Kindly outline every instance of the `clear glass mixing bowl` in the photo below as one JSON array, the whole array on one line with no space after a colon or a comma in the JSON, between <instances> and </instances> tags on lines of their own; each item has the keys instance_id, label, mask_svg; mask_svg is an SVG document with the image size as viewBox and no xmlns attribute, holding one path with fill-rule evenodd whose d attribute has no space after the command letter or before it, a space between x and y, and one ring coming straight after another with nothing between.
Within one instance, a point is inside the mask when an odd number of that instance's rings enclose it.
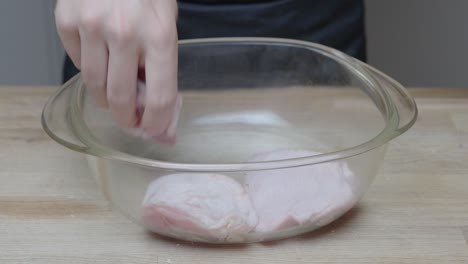
<instances>
[{"instance_id":1,"label":"clear glass mixing bowl","mask_svg":"<svg viewBox=\"0 0 468 264\"><path fill-rule=\"evenodd\" d=\"M107 110L96 107L78 75L61 87L46 104L43 111L42 124L49 136L67 148L87 154L90 167L103 191L113 206L136 223L162 235L185 240L213 243L240 243L275 240L308 232L332 222L354 206L365 193L377 173L385 155L387 143L410 128L416 120L417 110L414 100L400 84L375 69L336 50L313 43L282 39L260 38L223 38L188 40L179 42L179 68L178 83L184 102L177 131L177 141L173 146L135 137L118 127ZM203 182L201 186L212 186L211 192L191 185L182 191L183 182L147 195L176 197L165 201L172 207L185 203L193 211L185 212L180 208L173 208L172 215L159 216L156 209L148 220L144 200L150 184L161 177L181 173L195 181L209 174L221 175L235 180L237 192L214 185L214 181ZM278 151L292 150L303 154L282 158L266 155L261 159L255 159L257 154ZM250 220L243 222L229 217L245 209L245 203L250 203ZM249 178L256 175L257 193L249 193ZM228 195L246 195L242 208ZM262 210L271 216L261 216L259 203L268 206ZM151 217L159 218L159 226L154 227ZM345 183L346 188L337 187L338 182ZM264 229L255 228L262 220ZM207 197L196 199L205 191ZM193 226L203 225L201 231ZM279 190L276 194L271 192L275 188Z\"/></svg>"}]
</instances>

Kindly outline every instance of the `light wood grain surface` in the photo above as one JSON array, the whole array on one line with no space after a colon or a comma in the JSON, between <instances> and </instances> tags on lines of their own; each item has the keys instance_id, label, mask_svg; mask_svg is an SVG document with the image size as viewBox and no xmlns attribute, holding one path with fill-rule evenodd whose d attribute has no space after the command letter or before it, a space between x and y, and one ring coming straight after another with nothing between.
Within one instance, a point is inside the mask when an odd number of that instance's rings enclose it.
<instances>
[{"instance_id":1,"label":"light wood grain surface","mask_svg":"<svg viewBox=\"0 0 468 264\"><path fill-rule=\"evenodd\" d=\"M468 263L468 90L415 88L411 90L417 101L420 112L419 120L411 130L390 144L383 168L366 196L359 206L337 222L312 234L276 243L224 247L196 245L161 239L150 235L116 212L111 211L107 202L97 188L83 156L62 147L47 137L40 125L40 112L47 98L54 91L55 87L0 87L0 263L168 263L172 264L185 263L213 264L218 263L272 263L276 264L321 263L419 263L423 264Z\"/></svg>"}]
</instances>

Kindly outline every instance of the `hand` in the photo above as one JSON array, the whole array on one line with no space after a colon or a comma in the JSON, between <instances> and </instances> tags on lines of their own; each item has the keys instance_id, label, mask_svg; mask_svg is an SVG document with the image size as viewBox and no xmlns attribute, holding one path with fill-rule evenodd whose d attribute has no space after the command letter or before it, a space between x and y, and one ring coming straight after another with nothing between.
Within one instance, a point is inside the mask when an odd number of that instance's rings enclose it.
<instances>
[{"instance_id":1,"label":"hand","mask_svg":"<svg viewBox=\"0 0 468 264\"><path fill-rule=\"evenodd\" d=\"M155 137L163 135L169 127L174 116L178 98L177 85L177 31L176 26L177 4L175 0L58 0L55 11L57 29L66 51L77 68L81 70L83 80L98 105L109 108L114 118L118 124L126 128L133 128L138 127L143 130L145 134ZM139 68L145 68L146 92L144 100L144 113L139 117L137 113L137 84Z\"/></svg>"},{"instance_id":2,"label":"hand","mask_svg":"<svg viewBox=\"0 0 468 264\"><path fill-rule=\"evenodd\" d=\"M176 129L182 105L182 97L178 96L174 112L171 123L164 133L160 135L154 135L146 133L141 127L135 128L128 128L124 131L134 136L139 137L146 139L150 139L151 138L165 144L174 144L176 139ZM144 100L146 97L146 88L145 84L141 81L138 82L137 99L137 113L141 113L145 110Z\"/></svg>"}]
</instances>

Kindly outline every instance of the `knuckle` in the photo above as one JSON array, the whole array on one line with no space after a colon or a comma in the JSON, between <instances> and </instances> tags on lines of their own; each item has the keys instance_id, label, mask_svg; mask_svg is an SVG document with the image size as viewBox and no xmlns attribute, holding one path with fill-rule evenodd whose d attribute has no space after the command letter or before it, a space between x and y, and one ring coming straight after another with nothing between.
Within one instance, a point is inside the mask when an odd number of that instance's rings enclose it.
<instances>
[{"instance_id":1,"label":"knuckle","mask_svg":"<svg viewBox=\"0 0 468 264\"><path fill-rule=\"evenodd\" d=\"M62 2L58 2L55 9L54 10L54 15L57 28L61 28L72 25L71 24L72 18L73 17L68 14L66 7L65 9Z\"/></svg>"},{"instance_id":2,"label":"knuckle","mask_svg":"<svg viewBox=\"0 0 468 264\"><path fill-rule=\"evenodd\" d=\"M118 47L122 48L126 48L130 46L133 42L135 38L135 36L133 32L134 31L129 28L125 27L126 28L115 26L114 26L110 28L109 32L111 37L111 41Z\"/></svg>"},{"instance_id":3,"label":"knuckle","mask_svg":"<svg viewBox=\"0 0 468 264\"><path fill-rule=\"evenodd\" d=\"M164 25L159 27L155 30L149 34L147 36L150 47L159 48L167 48L177 43L177 35L175 30L173 26L169 25Z\"/></svg>"},{"instance_id":4,"label":"knuckle","mask_svg":"<svg viewBox=\"0 0 468 264\"><path fill-rule=\"evenodd\" d=\"M86 13L81 17L80 22L80 26L83 30L89 34L98 34L100 31L102 27L102 22L103 20L101 16L97 14L87 13Z\"/></svg>"},{"instance_id":5,"label":"knuckle","mask_svg":"<svg viewBox=\"0 0 468 264\"><path fill-rule=\"evenodd\" d=\"M119 19L121 20L114 19L110 26L109 26L107 30L111 41L112 42L119 47L125 48L131 45L135 41L136 35L136 29L135 24L132 20L128 19Z\"/></svg>"},{"instance_id":6,"label":"knuckle","mask_svg":"<svg viewBox=\"0 0 468 264\"><path fill-rule=\"evenodd\" d=\"M75 23L72 19L65 15L61 13L56 13L55 18L56 26L58 30L63 32L63 31L67 32L75 30L77 27L77 23Z\"/></svg>"}]
</instances>

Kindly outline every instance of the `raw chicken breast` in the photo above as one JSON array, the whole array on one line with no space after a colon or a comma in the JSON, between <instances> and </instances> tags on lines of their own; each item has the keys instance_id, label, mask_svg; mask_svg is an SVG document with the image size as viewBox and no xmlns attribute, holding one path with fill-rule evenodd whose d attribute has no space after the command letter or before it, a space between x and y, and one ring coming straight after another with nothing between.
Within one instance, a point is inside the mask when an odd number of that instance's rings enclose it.
<instances>
[{"instance_id":1,"label":"raw chicken breast","mask_svg":"<svg viewBox=\"0 0 468 264\"><path fill-rule=\"evenodd\" d=\"M141 137L146 139L153 138L158 141L165 144L171 144L175 143L176 135L176 130L179 117L183 102L180 94L177 98L176 104L173 117L169 126L163 134L159 135L150 135L145 133L142 128L138 128L140 127L130 129L126 129L127 133L137 137ZM145 84L141 81L138 82L137 107L137 114L140 119L144 111L145 104L144 104L146 89Z\"/></svg>"},{"instance_id":2,"label":"raw chicken breast","mask_svg":"<svg viewBox=\"0 0 468 264\"><path fill-rule=\"evenodd\" d=\"M187 233L193 236L198 236L212 238L223 241L240 241L243 235L254 229L257 223L257 217L250 200L242 185L227 176L216 174L187 174L181 173L161 177L150 184L144 198L143 207L143 220L146 226L153 231L165 234L176 233L182 234Z\"/></svg>"},{"instance_id":3,"label":"raw chicken breast","mask_svg":"<svg viewBox=\"0 0 468 264\"><path fill-rule=\"evenodd\" d=\"M353 179L353 175L344 162L330 162L332 163L319 164L308 166L262 171L247 172L245 184L258 216L258 224L255 231L262 232L270 232L304 224L313 223L319 226L327 224L351 208L356 202L350 183ZM314 152L303 150L279 150L270 152L257 154L252 158L251 162L255 162L302 157L319 154Z\"/></svg>"}]
</instances>

